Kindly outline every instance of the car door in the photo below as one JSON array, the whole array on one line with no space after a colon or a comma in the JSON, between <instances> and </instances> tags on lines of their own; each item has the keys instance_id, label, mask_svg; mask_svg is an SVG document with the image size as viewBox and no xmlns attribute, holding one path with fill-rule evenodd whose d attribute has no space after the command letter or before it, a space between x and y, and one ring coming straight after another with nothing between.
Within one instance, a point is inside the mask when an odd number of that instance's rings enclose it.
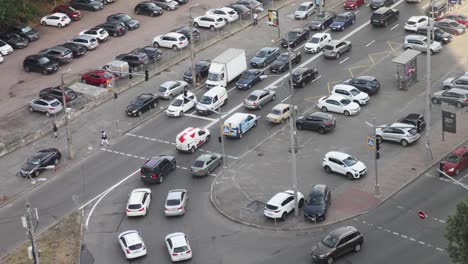
<instances>
[{"instance_id":1,"label":"car door","mask_svg":"<svg viewBox=\"0 0 468 264\"><path fill-rule=\"evenodd\" d=\"M329 163L328 163L332 171L342 174L343 169L343 165L344 165L342 162L335 158L331 158L330 156L329 161Z\"/></svg>"},{"instance_id":2,"label":"car door","mask_svg":"<svg viewBox=\"0 0 468 264\"><path fill-rule=\"evenodd\" d=\"M265 105L268 101L268 93L264 93L260 95L258 99L258 103L261 105Z\"/></svg>"},{"instance_id":3,"label":"car door","mask_svg":"<svg viewBox=\"0 0 468 264\"><path fill-rule=\"evenodd\" d=\"M337 101L330 99L329 99L324 102L326 102L326 106L328 109L329 110L335 112L341 112L340 105Z\"/></svg>"},{"instance_id":4,"label":"car door","mask_svg":"<svg viewBox=\"0 0 468 264\"><path fill-rule=\"evenodd\" d=\"M165 176L169 173L170 169L170 163L167 159L163 159L159 165L160 169L160 173L161 173Z\"/></svg>"},{"instance_id":5,"label":"car door","mask_svg":"<svg viewBox=\"0 0 468 264\"><path fill-rule=\"evenodd\" d=\"M337 244L335 254L336 257L338 257L350 251L351 247L350 249L349 243L352 238L350 235L348 235L344 237L340 239L340 240Z\"/></svg>"},{"instance_id":6,"label":"car door","mask_svg":"<svg viewBox=\"0 0 468 264\"><path fill-rule=\"evenodd\" d=\"M206 132L202 130L201 130L199 131L198 132L196 138L196 143L197 147L201 146L204 142L205 144L206 138Z\"/></svg>"},{"instance_id":7,"label":"car door","mask_svg":"<svg viewBox=\"0 0 468 264\"><path fill-rule=\"evenodd\" d=\"M390 128L385 129L384 139L392 141L398 141L398 130L397 132L395 128L388 127Z\"/></svg>"},{"instance_id":8,"label":"car door","mask_svg":"<svg viewBox=\"0 0 468 264\"><path fill-rule=\"evenodd\" d=\"M40 99L39 99L34 102L34 107L37 111L46 112L47 112L48 108L48 104L42 100Z\"/></svg>"},{"instance_id":9,"label":"car door","mask_svg":"<svg viewBox=\"0 0 468 264\"><path fill-rule=\"evenodd\" d=\"M144 208L148 209L149 205L149 193L145 193L142 198L142 203L144 207Z\"/></svg>"},{"instance_id":10,"label":"car door","mask_svg":"<svg viewBox=\"0 0 468 264\"><path fill-rule=\"evenodd\" d=\"M284 209L285 212L290 213L294 208L294 196L288 196L281 204L281 205Z\"/></svg>"},{"instance_id":11,"label":"car door","mask_svg":"<svg viewBox=\"0 0 468 264\"><path fill-rule=\"evenodd\" d=\"M316 117L314 117L306 116L305 118L306 122L304 122L304 126L309 129L317 130L318 129L318 125L319 123Z\"/></svg>"},{"instance_id":12,"label":"car door","mask_svg":"<svg viewBox=\"0 0 468 264\"><path fill-rule=\"evenodd\" d=\"M213 159L210 158L210 159L205 162L206 170L207 168L207 173L211 172L212 171L214 166L213 166L214 164Z\"/></svg>"}]
</instances>

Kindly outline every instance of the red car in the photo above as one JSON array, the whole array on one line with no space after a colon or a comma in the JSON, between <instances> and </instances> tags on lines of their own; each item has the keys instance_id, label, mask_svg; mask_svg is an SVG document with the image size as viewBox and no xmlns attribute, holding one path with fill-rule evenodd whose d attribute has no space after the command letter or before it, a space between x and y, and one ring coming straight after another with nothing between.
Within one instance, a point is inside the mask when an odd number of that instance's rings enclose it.
<instances>
[{"instance_id":1,"label":"red car","mask_svg":"<svg viewBox=\"0 0 468 264\"><path fill-rule=\"evenodd\" d=\"M73 21L77 21L81 19L81 12L69 6L65 5L59 5L53 9L52 13L61 13L65 14Z\"/></svg>"},{"instance_id":2,"label":"red car","mask_svg":"<svg viewBox=\"0 0 468 264\"><path fill-rule=\"evenodd\" d=\"M364 5L365 4L364 0L346 0L343 5L344 5L345 10L346 9L357 9L360 5Z\"/></svg>"},{"instance_id":3,"label":"red car","mask_svg":"<svg viewBox=\"0 0 468 264\"><path fill-rule=\"evenodd\" d=\"M450 14L443 17L445 19L449 19L454 20L461 24L468 26L468 17L464 15L458 14Z\"/></svg>"},{"instance_id":4,"label":"red car","mask_svg":"<svg viewBox=\"0 0 468 264\"><path fill-rule=\"evenodd\" d=\"M440 165L441 170L450 176L459 175L459 173L463 171L464 169L468 168L468 146L463 146L457 149L456 149L450 153Z\"/></svg>"},{"instance_id":5,"label":"red car","mask_svg":"<svg viewBox=\"0 0 468 264\"><path fill-rule=\"evenodd\" d=\"M89 72L82 75L81 80L83 83L91 85L103 87L107 87L107 84L114 78L113 74L105 70L98 70L90 72Z\"/></svg>"}]
</instances>

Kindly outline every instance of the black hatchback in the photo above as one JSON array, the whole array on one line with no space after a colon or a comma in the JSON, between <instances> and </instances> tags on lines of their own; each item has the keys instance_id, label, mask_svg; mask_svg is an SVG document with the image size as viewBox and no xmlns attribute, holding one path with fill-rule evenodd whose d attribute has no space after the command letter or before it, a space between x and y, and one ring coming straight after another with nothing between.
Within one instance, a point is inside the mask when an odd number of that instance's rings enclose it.
<instances>
[{"instance_id":1,"label":"black hatchback","mask_svg":"<svg viewBox=\"0 0 468 264\"><path fill-rule=\"evenodd\" d=\"M317 184L313 186L304 206L304 216L305 220L309 220L316 223L317 222L325 220L326 217L326 213L331 202L331 192L328 186L321 184Z\"/></svg>"},{"instance_id":2,"label":"black hatchback","mask_svg":"<svg viewBox=\"0 0 468 264\"><path fill-rule=\"evenodd\" d=\"M115 37L125 35L128 30L122 23L118 22L106 22L95 27L104 28L111 36Z\"/></svg>"},{"instance_id":3,"label":"black hatchback","mask_svg":"<svg viewBox=\"0 0 468 264\"><path fill-rule=\"evenodd\" d=\"M294 87L304 87L305 85L318 77L318 70L305 67L302 67L295 69L292 74L293 84Z\"/></svg>"},{"instance_id":4,"label":"black hatchback","mask_svg":"<svg viewBox=\"0 0 468 264\"><path fill-rule=\"evenodd\" d=\"M413 125L417 128L417 132L420 133L426 126L426 122L425 124L424 116L421 114L415 113L411 113L397 121L397 123L401 123Z\"/></svg>"},{"instance_id":5,"label":"black hatchback","mask_svg":"<svg viewBox=\"0 0 468 264\"><path fill-rule=\"evenodd\" d=\"M359 252L364 241L363 234L356 229L355 227L351 226L345 226L335 230L330 233L316 246L312 250L312 257L314 261L322 263L333 263L335 259L343 255L353 251L355 252Z\"/></svg>"},{"instance_id":6,"label":"black hatchback","mask_svg":"<svg viewBox=\"0 0 468 264\"><path fill-rule=\"evenodd\" d=\"M73 55L71 50L62 46L53 46L55 47L48 48L40 51L39 54L46 56L47 58L60 64L61 65L65 64L69 62L73 59Z\"/></svg>"},{"instance_id":7,"label":"black hatchback","mask_svg":"<svg viewBox=\"0 0 468 264\"><path fill-rule=\"evenodd\" d=\"M110 22L119 22L124 24L127 28L127 29L132 30L139 28L140 24L139 22L128 15L123 13L117 13L107 17L107 21Z\"/></svg>"},{"instance_id":8,"label":"black hatchback","mask_svg":"<svg viewBox=\"0 0 468 264\"><path fill-rule=\"evenodd\" d=\"M135 13L140 15L155 16L159 16L163 14L163 9L152 2L150 1L146 1L140 3L135 6L134 11Z\"/></svg>"},{"instance_id":9,"label":"black hatchback","mask_svg":"<svg viewBox=\"0 0 468 264\"><path fill-rule=\"evenodd\" d=\"M18 24L15 24L11 26L10 30L15 33L26 39L30 42L34 41L38 39L39 39L39 32L24 24L20 24L22 23Z\"/></svg>"},{"instance_id":10,"label":"black hatchback","mask_svg":"<svg viewBox=\"0 0 468 264\"><path fill-rule=\"evenodd\" d=\"M35 55L31 55L26 57L23 62L23 69L27 72L33 71L34 72L39 72L45 75L48 74L53 73L57 71L59 67L58 63L52 61L46 57L42 55L37 54Z\"/></svg>"},{"instance_id":11,"label":"black hatchback","mask_svg":"<svg viewBox=\"0 0 468 264\"><path fill-rule=\"evenodd\" d=\"M39 96L42 97L52 97L58 100L63 104L63 94L61 89L59 85L54 87L50 87L43 89L39 92ZM76 92L73 90L67 87L64 88L65 94L65 99L67 103L71 103L72 101L76 100L78 96Z\"/></svg>"},{"instance_id":12,"label":"black hatchback","mask_svg":"<svg viewBox=\"0 0 468 264\"><path fill-rule=\"evenodd\" d=\"M176 169L176 160L174 156L160 155L162 156L152 158L152 159L146 161L143 165L140 170L140 179L145 182L150 183L156 183L161 184L166 176L172 171Z\"/></svg>"},{"instance_id":13,"label":"black hatchback","mask_svg":"<svg viewBox=\"0 0 468 264\"><path fill-rule=\"evenodd\" d=\"M68 42L66 43L60 44L59 46L65 47L71 51L74 58L84 55L87 51L86 47L83 47L85 46L74 43Z\"/></svg>"},{"instance_id":14,"label":"black hatchback","mask_svg":"<svg viewBox=\"0 0 468 264\"><path fill-rule=\"evenodd\" d=\"M15 49L21 49L27 47L29 42L26 38L24 38L17 34L13 32L2 32L4 33L0 33L0 39L1 39L10 45Z\"/></svg>"}]
</instances>

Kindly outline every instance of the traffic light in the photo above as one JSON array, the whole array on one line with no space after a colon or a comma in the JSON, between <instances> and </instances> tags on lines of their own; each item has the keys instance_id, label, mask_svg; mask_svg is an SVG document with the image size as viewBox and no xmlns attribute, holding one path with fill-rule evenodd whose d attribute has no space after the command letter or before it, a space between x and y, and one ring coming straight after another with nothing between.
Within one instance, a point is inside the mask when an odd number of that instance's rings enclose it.
<instances>
[{"instance_id":1,"label":"traffic light","mask_svg":"<svg viewBox=\"0 0 468 264\"><path fill-rule=\"evenodd\" d=\"M416 123L417 127L417 129L418 133L422 131L422 121L418 119Z\"/></svg>"},{"instance_id":2,"label":"traffic light","mask_svg":"<svg viewBox=\"0 0 468 264\"><path fill-rule=\"evenodd\" d=\"M148 81L149 79L149 71L147 70L144 71L145 75L145 81Z\"/></svg>"},{"instance_id":3,"label":"traffic light","mask_svg":"<svg viewBox=\"0 0 468 264\"><path fill-rule=\"evenodd\" d=\"M221 143L222 143L222 139L220 135L218 138L218 142Z\"/></svg>"},{"instance_id":4,"label":"traffic light","mask_svg":"<svg viewBox=\"0 0 468 264\"><path fill-rule=\"evenodd\" d=\"M377 160L380 159L380 154L377 150L376 154L376 158Z\"/></svg>"},{"instance_id":5,"label":"traffic light","mask_svg":"<svg viewBox=\"0 0 468 264\"><path fill-rule=\"evenodd\" d=\"M130 66L129 71L129 76L128 74L129 79L132 79L133 78L132 74L133 70Z\"/></svg>"}]
</instances>

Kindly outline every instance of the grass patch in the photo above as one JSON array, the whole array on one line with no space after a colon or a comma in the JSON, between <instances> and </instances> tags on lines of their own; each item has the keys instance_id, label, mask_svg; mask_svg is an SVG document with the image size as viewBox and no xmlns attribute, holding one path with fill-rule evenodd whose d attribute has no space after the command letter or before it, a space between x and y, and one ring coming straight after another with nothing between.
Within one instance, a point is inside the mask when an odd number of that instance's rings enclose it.
<instances>
[{"instance_id":1,"label":"grass patch","mask_svg":"<svg viewBox=\"0 0 468 264\"><path fill-rule=\"evenodd\" d=\"M37 245L40 251L40 258L41 264L75 264L78 260L78 255L80 252L81 226L81 212L77 211L67 216L61 221L39 235L37 241ZM34 262L28 258L27 248L30 244L29 239L24 245L12 251L0 261L0 263L9 264L29 264Z\"/></svg>"}]
</instances>

